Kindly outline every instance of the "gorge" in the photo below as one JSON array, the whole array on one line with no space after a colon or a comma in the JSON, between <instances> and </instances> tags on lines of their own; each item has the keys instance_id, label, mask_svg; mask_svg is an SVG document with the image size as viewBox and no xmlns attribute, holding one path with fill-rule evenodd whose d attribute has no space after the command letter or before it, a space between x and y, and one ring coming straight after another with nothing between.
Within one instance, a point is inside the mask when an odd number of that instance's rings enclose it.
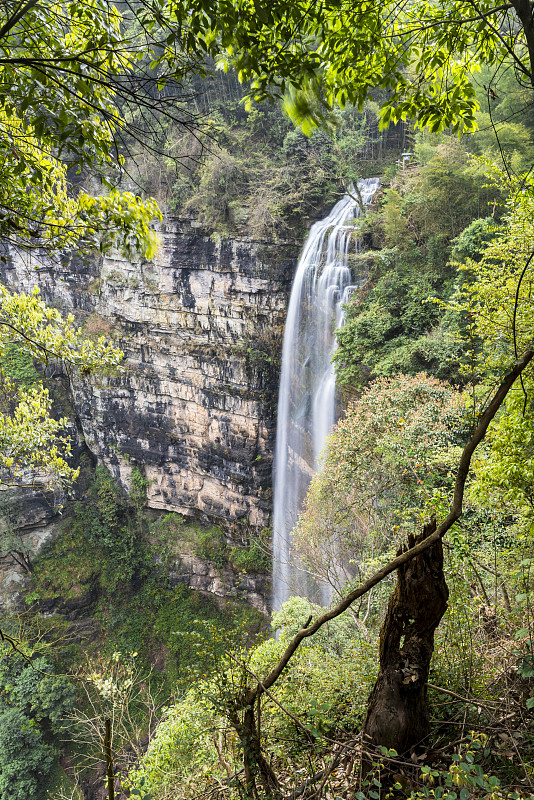
<instances>
[{"instance_id":1,"label":"gorge","mask_svg":"<svg viewBox=\"0 0 534 800\"><path fill-rule=\"evenodd\" d=\"M292 563L290 534L328 432L338 416L332 355L335 345L334 330L342 324L344 304L362 277L355 274L350 255L359 251L358 219L379 185L378 179L366 179L339 201L325 219L313 224L295 269L298 242L263 243L211 235L193 219L169 219L161 226L159 251L153 263L133 264L117 256L93 260L27 258L12 251L0 270L2 282L20 292L37 288L47 302L74 316L90 335L110 335L126 355L118 374L96 381L77 381L73 400L79 439L124 488L129 489L132 468L139 464L147 481L147 501L149 508L217 521L238 541L268 525L272 507L271 471L275 448L272 606L277 610L292 593L314 596L313 584ZM18 512L21 530L27 529L40 548L39 528L47 525L54 508L34 494ZM318 599L327 604L329 591L323 586ZM199 583L221 593L221 583ZM279 373L281 334L285 323L285 336ZM278 425L272 397L278 392ZM264 609L267 598L252 601Z\"/></svg>"},{"instance_id":2,"label":"gorge","mask_svg":"<svg viewBox=\"0 0 534 800\"><path fill-rule=\"evenodd\" d=\"M161 0L5 1L0 4L0 724L0 800L533 800L534 796L534 189L534 36L530 4L349 2ZM377 186L381 182L363 219L358 215Z\"/></svg>"},{"instance_id":3,"label":"gorge","mask_svg":"<svg viewBox=\"0 0 534 800\"><path fill-rule=\"evenodd\" d=\"M317 469L323 444L338 414L334 368L330 360L335 347L334 330L343 324L344 304L366 275L356 275L351 258L362 247L357 222L379 186L379 179L366 179L336 204L326 218L313 224L294 270L298 242L265 243L211 236L193 220L167 219L160 231L160 248L153 263L132 264L116 255L97 262L66 258L54 263L48 259L27 261L14 251L1 269L2 282L20 292L38 287L45 301L73 314L89 335L110 335L126 355L119 372L97 382L86 379L75 386L74 407L79 433L92 455L105 465L123 488L128 490L132 468L139 464L147 481L148 508L218 521L237 540L268 525L272 506L271 469L275 449L272 607L277 610L291 594L302 594L329 603L328 587L315 586L295 564L289 539L312 474ZM21 515L30 529L47 522L52 508L41 503L41 521L35 507L37 496ZM286 321L280 373L280 337ZM278 423L272 398L278 392ZM292 280L292 288L286 314L287 295ZM199 585L222 587L213 581Z\"/></svg>"}]
</instances>

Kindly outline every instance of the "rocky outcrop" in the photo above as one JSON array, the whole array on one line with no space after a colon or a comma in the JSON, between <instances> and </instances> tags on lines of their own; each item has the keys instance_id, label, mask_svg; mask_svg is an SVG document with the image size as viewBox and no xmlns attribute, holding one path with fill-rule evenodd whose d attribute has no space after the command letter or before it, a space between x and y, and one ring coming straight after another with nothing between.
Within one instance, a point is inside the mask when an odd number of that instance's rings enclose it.
<instances>
[{"instance_id":1,"label":"rocky outcrop","mask_svg":"<svg viewBox=\"0 0 534 800\"><path fill-rule=\"evenodd\" d=\"M153 262L130 263L119 256L90 261L64 257L59 264L28 262L15 254L0 267L3 282L21 291L38 285L45 300L76 315L88 334L111 336L126 354L123 366L116 375L96 379L88 378L75 389L75 407L87 445L127 489L132 465L139 464L149 482L148 501L150 508L202 515L223 523L228 530L243 520L255 528L266 526L271 509L271 472L279 359L287 299L298 252L298 243L282 242L273 245L242 239L222 239L201 228L195 220L173 219L162 226L160 251Z\"/></svg>"},{"instance_id":2,"label":"rocky outcrop","mask_svg":"<svg viewBox=\"0 0 534 800\"><path fill-rule=\"evenodd\" d=\"M230 564L221 569L192 553L182 553L175 562L169 576L171 585L183 584L194 590L215 595L222 598L229 598L243 600L247 602L263 614L267 614L269 610L268 597L270 584L265 573L241 573L233 569Z\"/></svg>"}]
</instances>

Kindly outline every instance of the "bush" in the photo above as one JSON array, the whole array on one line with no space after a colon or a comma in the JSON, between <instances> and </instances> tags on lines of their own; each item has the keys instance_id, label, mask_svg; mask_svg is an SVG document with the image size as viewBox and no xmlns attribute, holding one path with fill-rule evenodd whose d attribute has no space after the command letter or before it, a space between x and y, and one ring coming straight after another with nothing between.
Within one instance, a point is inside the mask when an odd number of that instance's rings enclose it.
<instances>
[{"instance_id":1,"label":"bush","mask_svg":"<svg viewBox=\"0 0 534 800\"><path fill-rule=\"evenodd\" d=\"M0 800L44 800L46 788L44 784L53 766L55 753L54 747L44 741L42 734L32 719L18 709L10 708L0 715Z\"/></svg>"},{"instance_id":2,"label":"bush","mask_svg":"<svg viewBox=\"0 0 534 800\"><path fill-rule=\"evenodd\" d=\"M228 549L224 532L217 526L213 526L205 530L199 529L194 547L194 553L201 558L211 562L219 569L222 569L227 561Z\"/></svg>"},{"instance_id":3,"label":"bush","mask_svg":"<svg viewBox=\"0 0 534 800\"><path fill-rule=\"evenodd\" d=\"M10 378L18 385L26 386L30 386L39 380L39 376L35 368L32 356L20 343L8 343L5 347L0 359L0 367L5 373Z\"/></svg>"},{"instance_id":4,"label":"bush","mask_svg":"<svg viewBox=\"0 0 534 800\"><path fill-rule=\"evenodd\" d=\"M76 697L73 685L65 675L54 675L54 667L51 661L40 655L29 664L21 655L10 652L4 646L0 671L0 800L44 800L46 793L46 784L55 762L57 736L66 713L71 709Z\"/></svg>"},{"instance_id":5,"label":"bush","mask_svg":"<svg viewBox=\"0 0 534 800\"><path fill-rule=\"evenodd\" d=\"M271 567L271 558L264 548L254 542L248 548L241 548L235 547L231 549L229 557L232 565L235 569L244 572L252 573L256 572L265 573L269 571Z\"/></svg>"},{"instance_id":6,"label":"bush","mask_svg":"<svg viewBox=\"0 0 534 800\"><path fill-rule=\"evenodd\" d=\"M106 567L106 579L109 589L118 583L125 584L139 580L147 576L152 567L151 560L143 535L140 513L146 496L146 482L142 476L134 471L132 477L132 498L126 497L122 492L105 467L100 466L96 468L94 480L83 501L76 504L73 532L82 534L89 543L100 550L107 556Z\"/></svg>"}]
</instances>

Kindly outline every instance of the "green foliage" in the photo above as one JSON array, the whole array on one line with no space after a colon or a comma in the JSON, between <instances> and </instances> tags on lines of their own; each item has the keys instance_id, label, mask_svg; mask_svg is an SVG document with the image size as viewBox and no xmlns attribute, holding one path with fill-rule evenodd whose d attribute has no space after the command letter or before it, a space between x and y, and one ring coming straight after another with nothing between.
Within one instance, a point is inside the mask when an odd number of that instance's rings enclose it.
<instances>
[{"instance_id":1,"label":"green foliage","mask_svg":"<svg viewBox=\"0 0 534 800\"><path fill-rule=\"evenodd\" d=\"M212 150L193 173L180 174L174 188L174 207L195 212L205 224L224 234L246 227L255 237L281 238L285 235L302 232L307 219L317 217L321 209L341 196L346 186L355 181L369 165L364 162L365 150L372 141L370 130L377 118L369 105L361 114L353 108L338 112L338 126L332 136L318 130L309 138L293 128L278 107L245 109L233 100L225 100L222 91L210 113L213 130L219 144L219 150Z\"/></svg>"},{"instance_id":2,"label":"green foliage","mask_svg":"<svg viewBox=\"0 0 534 800\"><path fill-rule=\"evenodd\" d=\"M271 626L273 630L278 632L278 637L280 641L287 644L291 639L303 626L310 617L316 618L325 610L303 597L293 597L284 603L279 611L272 614ZM357 635L358 629L349 611L345 613L324 625L312 639L307 640L305 646L317 646L326 651L333 651L338 654L342 654L346 647L351 645L352 641Z\"/></svg>"},{"instance_id":3,"label":"green foliage","mask_svg":"<svg viewBox=\"0 0 534 800\"><path fill-rule=\"evenodd\" d=\"M72 1L65 5L59 17L52 3L26 5L23 10L11 1L2 4L0 18L3 33L1 42L0 145L1 152L0 229L4 239L16 239L29 247L76 248L108 250L114 244L121 244L125 253L153 255L157 238L149 226L150 221L162 216L153 200L145 201L131 193L111 190L107 196L91 196L81 186L74 197L68 190L68 169L81 170L86 167L104 174L114 171L120 172L123 160L116 146L116 137L123 126L130 94L122 89L123 81L133 78L133 66L139 59L132 34L125 40L121 15L116 7L104 0L91 0L81 9ZM137 84L137 101L142 102L143 88Z\"/></svg>"},{"instance_id":4,"label":"green foliage","mask_svg":"<svg viewBox=\"0 0 534 800\"><path fill-rule=\"evenodd\" d=\"M156 202L111 188L109 182L97 197L90 194L79 184L74 194L69 188L73 173L88 168L106 176L115 169L120 173L124 162L115 139L123 127L129 96L141 100L143 82L136 82L136 92L123 92L123 81L133 78L133 65L139 58L131 33L125 41L121 15L114 5L103 0L91 0L81 8L74 2L65 3L59 16L53 2L18 4L9 0L0 6L0 86L0 231L3 241L14 242L16 247L52 252L76 249L86 253L119 246L127 257L154 256L158 239L149 223L162 217ZM0 415L2 483L58 490L72 483L77 473L68 464L69 439L60 432L67 422L50 417L51 402L47 391L37 381L31 363L33 357L46 363L57 360L86 374L118 364L121 355L101 339L92 343L80 337L71 315L64 321L57 311L44 307L36 290L30 295L13 295L1 286L0 355L6 374L17 382L17 391L2 371L1 392L20 401Z\"/></svg>"},{"instance_id":5,"label":"green foliage","mask_svg":"<svg viewBox=\"0 0 534 800\"><path fill-rule=\"evenodd\" d=\"M449 239L458 235L474 218L482 216L481 210L485 209L489 211L498 195L497 191L487 186L484 177L484 168L468 156L467 141L445 136L434 138L427 135L419 135L416 140L415 154L421 165L419 170L406 180L407 186L404 195L404 209L424 237L437 233Z\"/></svg>"},{"instance_id":6,"label":"green foliage","mask_svg":"<svg viewBox=\"0 0 534 800\"><path fill-rule=\"evenodd\" d=\"M478 260L487 244L491 241L495 233L495 223L492 217L485 217L487 218L473 220L454 240L454 246L451 253L453 261L461 263L468 258Z\"/></svg>"},{"instance_id":7,"label":"green foliage","mask_svg":"<svg viewBox=\"0 0 534 800\"><path fill-rule=\"evenodd\" d=\"M221 528L217 526L212 526L206 529L198 528L194 548L195 553L200 557L213 563L217 568L222 569L227 561L228 549L225 535Z\"/></svg>"},{"instance_id":8,"label":"green foliage","mask_svg":"<svg viewBox=\"0 0 534 800\"><path fill-rule=\"evenodd\" d=\"M301 725L296 725L293 719L271 700L266 699L262 711L264 734L270 750L287 763L292 758L298 762L306 752L312 752L340 729L357 730L363 722L366 699L376 676L376 647L359 636L356 625L348 620L342 629L331 630L328 645L312 642L299 651L291 665L278 681L274 695L277 701L300 721ZM265 675L282 653L289 640L284 636L279 642L271 639L256 647L250 658L250 667L256 674Z\"/></svg>"},{"instance_id":9,"label":"green foliage","mask_svg":"<svg viewBox=\"0 0 534 800\"><path fill-rule=\"evenodd\" d=\"M97 466L94 480L87 494L87 498L76 507L76 519L80 530L90 543L102 548L109 553L113 553L119 545L118 540L125 537L123 527L126 521L127 506L125 498L118 486L104 466Z\"/></svg>"},{"instance_id":10,"label":"green foliage","mask_svg":"<svg viewBox=\"0 0 534 800\"><path fill-rule=\"evenodd\" d=\"M218 774L217 752L213 736L213 716L209 700L195 689L191 689L184 697L167 709L138 771L129 775L133 786L157 792L157 796L163 796L179 784L186 796L192 795L214 775Z\"/></svg>"},{"instance_id":11,"label":"green foliage","mask_svg":"<svg viewBox=\"0 0 534 800\"><path fill-rule=\"evenodd\" d=\"M0 715L0 764L2 765L0 775L0 797L4 800L26 800L30 797L40 800L45 800L45 782L54 764L54 748L45 742L40 731L27 715L15 708L10 708Z\"/></svg>"},{"instance_id":12,"label":"green foliage","mask_svg":"<svg viewBox=\"0 0 534 800\"><path fill-rule=\"evenodd\" d=\"M39 382L33 381L30 366L33 357L45 363L62 362L69 369L84 374L117 366L123 355L106 342L103 337L94 342L84 339L74 324L73 315L63 319L57 310L49 308L42 302L36 289L29 295L11 293L0 285L0 356L14 375L15 384L4 372L0 372L0 462L3 484L55 489L69 485L79 474L69 464L70 442L64 431L69 422L67 418L54 419L50 415L52 403L48 390Z\"/></svg>"},{"instance_id":13,"label":"green foliage","mask_svg":"<svg viewBox=\"0 0 534 800\"><path fill-rule=\"evenodd\" d=\"M440 317L439 309L426 301L443 285L443 276L438 274L434 276L416 275L412 267L403 269L399 266L379 278L368 293L363 292L359 304L357 297L349 304L346 323L337 333L339 347L334 356L335 363L339 365L338 378L341 385L357 382L362 369L370 369L373 375L393 375L403 370L401 365L408 365L407 374L414 374L429 364L433 357L430 351L431 333L438 325ZM416 352L420 352L419 364L414 356ZM458 353L453 349L456 358Z\"/></svg>"},{"instance_id":14,"label":"green foliage","mask_svg":"<svg viewBox=\"0 0 534 800\"><path fill-rule=\"evenodd\" d=\"M33 566L31 588L26 594L26 602L30 604L36 601L52 601L57 598L68 600L78 597L90 592L101 571L103 556L98 550L91 546L80 530L72 531L72 520L67 519L63 524L57 537L44 548L42 552L35 560Z\"/></svg>"},{"instance_id":15,"label":"green foliage","mask_svg":"<svg viewBox=\"0 0 534 800\"><path fill-rule=\"evenodd\" d=\"M521 179L514 179L510 185L511 193L506 205L506 214L501 224L491 229L492 239L473 257L467 256L458 268L463 281L448 306L469 320L469 334L478 347L473 354L474 368L486 383L496 379L532 343L532 229L533 201L529 193L524 193ZM531 393L532 385L532 371L529 367L522 378L522 384L512 389L498 415L491 424L486 439L486 445L477 454L474 464L476 479L474 493L479 502L507 510L513 520L519 521L519 531L525 534L532 524L532 497L531 488L533 464L532 457L533 437ZM495 168L492 177L500 185L507 181L506 175Z\"/></svg>"},{"instance_id":16,"label":"green foliage","mask_svg":"<svg viewBox=\"0 0 534 800\"><path fill-rule=\"evenodd\" d=\"M487 446L478 456L474 465L476 477L475 491L478 497L488 504L496 504L500 507L504 507L513 515L521 514L527 526L534 522L532 515L532 493L534 474L534 427L532 423L532 411L530 402L524 409L525 397L519 388L508 398L503 412L489 429Z\"/></svg>"},{"instance_id":17,"label":"green foliage","mask_svg":"<svg viewBox=\"0 0 534 800\"><path fill-rule=\"evenodd\" d=\"M227 542L226 536L220 527L214 525L207 528L197 527L188 531L186 529L182 532L192 538L194 552L201 558L214 564L218 569L223 569L228 563L236 570L242 572L267 572L270 568L270 559L265 545L260 542L251 542L249 546L230 547Z\"/></svg>"},{"instance_id":18,"label":"green foliage","mask_svg":"<svg viewBox=\"0 0 534 800\"><path fill-rule=\"evenodd\" d=\"M25 800L29 797L44 800L48 780L57 756L58 735L67 712L72 708L76 695L74 688L67 676L54 674L54 663L46 656L36 654L30 664L22 655L11 653L4 645L0 665L0 796L4 800ZM32 657L31 648L24 647L25 651Z\"/></svg>"},{"instance_id":19,"label":"green foliage","mask_svg":"<svg viewBox=\"0 0 534 800\"><path fill-rule=\"evenodd\" d=\"M482 254L474 258L467 257L458 267L463 280L448 306L470 318L474 334L484 342L484 347L478 354L478 359L486 373L492 370L502 371L528 347L533 338L532 321L532 296L533 266L531 256L532 249L534 197L523 189L528 175L518 176L510 180L503 170L494 165L488 165L489 176L495 186L509 193L504 205L505 213L500 224L491 229L492 237L485 247ZM517 307L515 302L517 292Z\"/></svg>"},{"instance_id":20,"label":"green foliage","mask_svg":"<svg viewBox=\"0 0 534 800\"><path fill-rule=\"evenodd\" d=\"M413 800L423 800L423 798L433 798L437 800L468 800L478 798L485 800L519 800L528 797L519 791L507 792L502 786L501 780L495 775L486 773L482 763L489 752L487 735L469 731L467 744L462 744L460 752L450 753L451 764L448 769L437 769L429 765L422 766L417 777L412 777L412 786L408 794L404 781L404 775L397 773L393 787L388 789L389 780L388 759L393 764L398 763L399 755L396 751L380 747L381 756L375 756L370 770L361 782L361 789L354 794L355 800L378 800L382 796L389 798L400 796ZM415 782L418 787L412 787Z\"/></svg>"},{"instance_id":21,"label":"green foliage","mask_svg":"<svg viewBox=\"0 0 534 800\"><path fill-rule=\"evenodd\" d=\"M161 723L133 780L136 786L144 777L146 786L158 798L166 794L194 795L210 780L225 777L219 756L222 752L233 769L239 769L239 745L227 730L226 715L234 693L248 683L252 673L263 675L276 663L294 630L312 612L324 611L302 598L292 598L275 618L272 625L282 628L278 640L271 638L249 649L237 646L230 657L222 658L208 678L202 677L184 698L172 705ZM375 647L360 640L355 623L348 615L332 623L322 635L309 641L290 663L273 689L274 700L264 695L262 699L261 722L263 743L276 760L289 766L314 753L341 727L356 727L361 721L364 701L376 671ZM224 643L224 634L218 638Z\"/></svg>"},{"instance_id":22,"label":"green foliage","mask_svg":"<svg viewBox=\"0 0 534 800\"><path fill-rule=\"evenodd\" d=\"M265 547L260 544L254 542L248 547L235 547L230 550L229 557L230 562L236 570L250 573L259 572L269 572L271 565L271 559Z\"/></svg>"},{"instance_id":23,"label":"green foliage","mask_svg":"<svg viewBox=\"0 0 534 800\"><path fill-rule=\"evenodd\" d=\"M235 68L240 80L248 84L247 94L250 102L283 97L286 112L309 133L314 125L331 123L331 110L333 106L345 107L349 102L359 107L378 90L382 90L381 125L407 118L415 119L418 125L433 130L453 129L475 130L478 105L473 75L481 62L492 65L510 57L512 46L497 32L504 23L502 8L479 19L468 2L447 3L437 6L421 1L401 9L395 4L370 2L363 14L360 8L345 2L308 7L305 2L283 3L278 1L262 4L207 2L203 0L184 0L173 7L180 18L189 20L180 33L182 46L198 55L217 57L224 69ZM521 68L529 72L528 49L524 32L517 18Z\"/></svg>"},{"instance_id":24,"label":"green foliage","mask_svg":"<svg viewBox=\"0 0 534 800\"><path fill-rule=\"evenodd\" d=\"M530 119L530 131L524 123L528 117L524 113L513 122L505 118L498 119L499 115L493 108L491 114L479 112L477 119L479 130L475 133L470 141L470 149L478 155L482 155L506 167L513 174L519 174L529 170L534 156L534 150L531 137L532 133L532 123ZM505 90L506 83L501 77L502 87L499 91ZM492 127L496 123L496 130Z\"/></svg>"},{"instance_id":25,"label":"green foliage","mask_svg":"<svg viewBox=\"0 0 534 800\"><path fill-rule=\"evenodd\" d=\"M337 332L338 348L333 357L339 385L360 389L370 378L401 373L414 375L423 370L440 378L460 383L466 381L461 368L469 359L470 344L464 341L463 314L451 307L446 314L434 301L437 297L446 302L453 296L457 279L454 266L448 259L479 253L495 234L494 218L473 219L494 209L502 187L488 186L481 166L470 159L465 144L444 135L439 137L426 135L416 137L415 153L416 167L409 171L398 173L390 188L385 189L381 208L368 216L375 243L381 249L369 253L370 268L367 280L359 291L353 293L347 306L344 327Z\"/></svg>"},{"instance_id":26,"label":"green foliage","mask_svg":"<svg viewBox=\"0 0 534 800\"><path fill-rule=\"evenodd\" d=\"M253 636L261 627L261 617L254 609L227 598L223 606L214 598L191 590L183 586L178 586L158 597L154 622L154 635L165 644L168 654L166 667L171 685L183 687L191 684L193 678L212 673L217 667L217 663L226 649L239 639L243 630L247 631Z\"/></svg>"},{"instance_id":27,"label":"green foliage","mask_svg":"<svg viewBox=\"0 0 534 800\"><path fill-rule=\"evenodd\" d=\"M147 491L149 483L141 471L136 465L131 470L130 481L129 502L134 508L139 517L147 502Z\"/></svg>"},{"instance_id":28,"label":"green foliage","mask_svg":"<svg viewBox=\"0 0 534 800\"><path fill-rule=\"evenodd\" d=\"M12 379L17 385L30 386L39 380L39 376L36 370L32 356L26 349L21 347L19 343L8 343L0 357L0 367L8 378Z\"/></svg>"},{"instance_id":29,"label":"green foliage","mask_svg":"<svg viewBox=\"0 0 534 800\"><path fill-rule=\"evenodd\" d=\"M295 546L312 574L320 575L341 595L347 581L367 577L361 570L373 568L373 561L366 560L386 550L385 542L391 539L391 531L410 532L439 508L442 495L448 491L451 481L450 470L466 431L464 400L458 391L424 374L413 377L399 375L394 378L378 379L369 385L358 400L347 408L346 415L338 424L328 441L322 470L312 479L302 515L293 534Z\"/></svg>"},{"instance_id":30,"label":"green foliage","mask_svg":"<svg viewBox=\"0 0 534 800\"><path fill-rule=\"evenodd\" d=\"M66 712L73 704L75 697L74 687L67 676L54 674L54 663L45 656L32 657L29 663L21 655L9 653L4 646L3 658L0 664L0 683L2 687L2 707L14 707L23 712L37 722L46 724L49 731L58 734Z\"/></svg>"},{"instance_id":31,"label":"green foliage","mask_svg":"<svg viewBox=\"0 0 534 800\"><path fill-rule=\"evenodd\" d=\"M53 603L61 612L85 603L85 611L98 619L103 636L94 645L100 653L136 652L147 670L156 653L162 670L153 674L153 682L164 684L166 693L190 683L192 674L211 671L214 666L213 629L224 633L224 642L217 651L217 656L232 641L237 628L257 632L263 627L263 617L246 604L226 598L223 605L212 596L193 591L182 585L172 586L167 575L176 560L175 544L180 541L189 549L199 548L204 558L212 558L223 567L227 562L228 550L223 533L219 527L205 528L185 521L177 514L168 514L151 523L143 513L147 483L137 468L132 471L130 495L124 495L104 467L98 467L85 499L76 505L74 516L65 520L60 534L34 562L31 589L27 594L27 602L48 607ZM65 648L66 659L79 657Z\"/></svg>"},{"instance_id":32,"label":"green foliage","mask_svg":"<svg viewBox=\"0 0 534 800\"><path fill-rule=\"evenodd\" d=\"M146 497L146 482L139 472L134 470L132 480L132 494L129 501L123 494L105 467L99 465L95 472L95 478L84 499L76 504L73 533L80 533L88 542L107 556L107 569L106 582L110 588L140 579L148 574L150 558L136 518Z\"/></svg>"}]
</instances>

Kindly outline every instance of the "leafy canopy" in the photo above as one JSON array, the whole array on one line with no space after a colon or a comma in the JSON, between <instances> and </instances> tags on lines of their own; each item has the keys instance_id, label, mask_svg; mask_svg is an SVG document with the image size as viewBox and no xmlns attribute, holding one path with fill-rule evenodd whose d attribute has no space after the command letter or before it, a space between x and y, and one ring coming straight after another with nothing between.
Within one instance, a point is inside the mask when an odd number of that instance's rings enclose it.
<instances>
[{"instance_id":1,"label":"leafy canopy","mask_svg":"<svg viewBox=\"0 0 534 800\"><path fill-rule=\"evenodd\" d=\"M111 192L108 196L93 196L74 175L84 170L100 174L106 184L122 175L125 139L149 133L149 122L174 102L174 118L183 125L192 125L192 115L184 111L169 89L164 103L155 90L156 75L148 76L142 63L159 43L144 36L132 13L126 20L112 1L105 0L59 3L51 1L22 3L6 0L0 7L0 237L28 246L46 246L50 249L75 247L108 249L114 243L121 244L129 257L136 251L152 258L157 240L149 227L150 220L162 216L153 200L144 201L130 193ZM146 111L145 130L131 122L134 109Z\"/></svg>"},{"instance_id":2,"label":"leafy canopy","mask_svg":"<svg viewBox=\"0 0 534 800\"><path fill-rule=\"evenodd\" d=\"M520 2L505 4L443 0L428 2L421 0L407 4L369 0L356 3L351 0L324 0L312 3L302 0L289 3L278 0L240 0L236 2L203 0L170 0L167 13L175 20L182 45L188 52L215 57L221 69L235 68L241 81L250 83L249 100L259 101L281 97L290 116L307 130L314 124L327 122L331 108L351 103L361 108L367 97L375 95L382 100L381 125L409 118L434 131L450 128L470 131L476 128L475 114L478 108L472 72L482 63L492 66L511 58L520 77L532 85L534 45L528 23L523 28L523 10Z\"/></svg>"}]
</instances>

